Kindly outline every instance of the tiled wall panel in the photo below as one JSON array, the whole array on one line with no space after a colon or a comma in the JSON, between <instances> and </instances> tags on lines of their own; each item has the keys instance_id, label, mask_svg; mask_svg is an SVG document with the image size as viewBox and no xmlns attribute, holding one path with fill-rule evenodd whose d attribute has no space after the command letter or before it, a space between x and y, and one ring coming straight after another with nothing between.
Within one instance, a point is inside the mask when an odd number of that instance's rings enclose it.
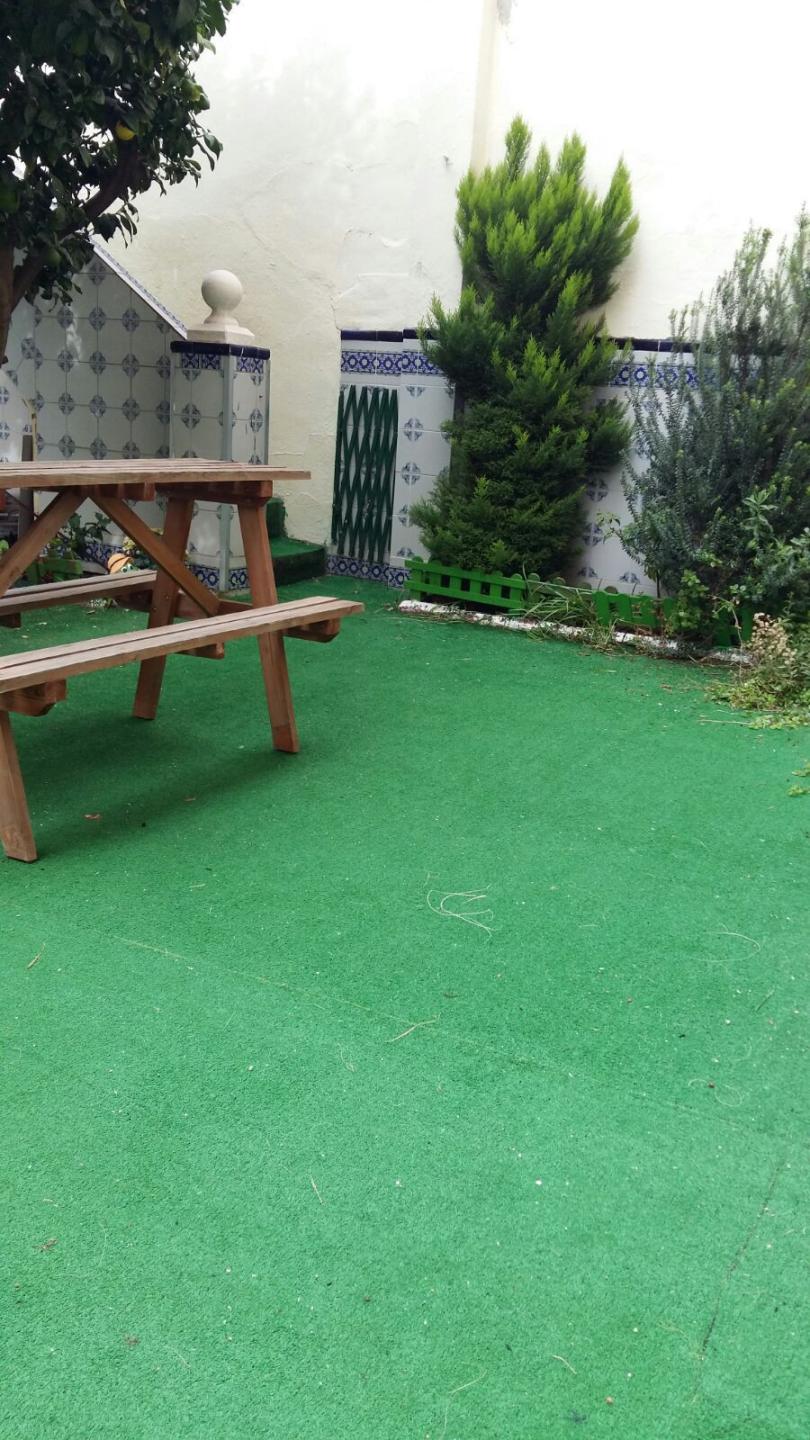
<instances>
[{"instance_id":1,"label":"tiled wall panel","mask_svg":"<svg viewBox=\"0 0 810 1440\"><path fill-rule=\"evenodd\" d=\"M399 395L399 425L395 496L389 556L382 566L372 567L349 556L329 556L331 572L381 579L392 585L404 584L409 558L426 554L420 534L411 521L410 508L414 501L430 495L437 476L449 461L450 446L440 427L453 416L453 394L443 374L426 358L413 332L405 332L400 341L390 332L350 333L341 342L341 384L397 386ZM621 483L621 468L593 478L587 486L579 546L567 571L570 582L655 594L655 584L600 521L601 515L614 514L623 522L630 518ZM611 384L599 396L607 399L628 391L630 384L649 384L649 351L639 349L628 362L618 362ZM633 454L633 464L643 464L643 457Z\"/></svg>"}]
</instances>

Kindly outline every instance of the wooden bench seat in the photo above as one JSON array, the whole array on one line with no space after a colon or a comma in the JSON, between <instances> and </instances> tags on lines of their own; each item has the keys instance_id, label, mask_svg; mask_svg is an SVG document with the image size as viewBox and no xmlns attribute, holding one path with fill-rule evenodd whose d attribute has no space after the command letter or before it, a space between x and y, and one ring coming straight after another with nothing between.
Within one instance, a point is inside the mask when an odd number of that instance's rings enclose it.
<instances>
[{"instance_id":1,"label":"wooden bench seat","mask_svg":"<svg viewBox=\"0 0 810 1440\"><path fill-rule=\"evenodd\" d=\"M99 598L110 598L124 604L133 597L149 597L155 585L156 573L153 569L114 575L85 576L66 581L16 587L0 598L0 624L10 628L19 628L22 614L30 610L73 604L87 604ZM145 601L131 608L145 608Z\"/></svg>"},{"instance_id":2,"label":"wooden bench seat","mask_svg":"<svg viewBox=\"0 0 810 1440\"><path fill-rule=\"evenodd\" d=\"M37 858L19 762L8 712L42 715L66 696L68 678L133 662L142 662L182 652L189 653L209 651L225 642L251 636L293 636L330 641L337 634L342 618L363 611L362 603L323 597L315 597L256 608L234 604L224 613L122 634L97 636L76 642L0 657L0 838L7 856L31 862Z\"/></svg>"}]
</instances>

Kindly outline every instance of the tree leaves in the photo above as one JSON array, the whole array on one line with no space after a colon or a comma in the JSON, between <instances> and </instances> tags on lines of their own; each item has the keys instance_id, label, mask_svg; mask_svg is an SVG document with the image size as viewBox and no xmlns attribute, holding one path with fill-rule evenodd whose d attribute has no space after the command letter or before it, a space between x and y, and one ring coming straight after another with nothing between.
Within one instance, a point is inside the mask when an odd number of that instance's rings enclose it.
<instances>
[{"instance_id":1,"label":"tree leaves","mask_svg":"<svg viewBox=\"0 0 810 1440\"><path fill-rule=\"evenodd\" d=\"M46 294L67 293L73 268L86 260L93 217L107 236L117 229L133 233L136 221L130 199L153 183L165 187L200 173L199 153L213 165L220 144L199 121L209 102L190 68L213 36L224 33L227 17L237 0L87 0L37 0L36 6L3 6L4 52L14 57L0 77L0 111L5 152L0 158L0 250L17 252L14 302L39 285ZM0 355L7 331L8 313L0 313ZM118 123L135 132L132 140L114 132ZM100 223L100 217L116 206L115 214ZM131 152L126 164L119 163L124 153ZM25 171L24 186L15 176Z\"/></svg>"}]
</instances>

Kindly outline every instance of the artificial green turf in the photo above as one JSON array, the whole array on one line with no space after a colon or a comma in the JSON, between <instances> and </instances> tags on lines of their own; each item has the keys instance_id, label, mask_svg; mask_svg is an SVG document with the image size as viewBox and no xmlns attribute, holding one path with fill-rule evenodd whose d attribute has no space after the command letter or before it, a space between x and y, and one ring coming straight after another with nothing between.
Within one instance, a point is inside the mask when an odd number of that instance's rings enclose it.
<instances>
[{"instance_id":1,"label":"artificial green turf","mask_svg":"<svg viewBox=\"0 0 810 1440\"><path fill-rule=\"evenodd\" d=\"M357 594L370 605L330 646L288 645L303 748L297 758L272 753L254 642L232 644L223 663L171 659L157 723L130 720L133 668L81 678L47 718L14 720L42 859L35 867L0 862L3 981L3 1373L0 1436L12 1440L550 1440L579 1435L637 1440L804 1440L810 1434L807 1101L807 872L810 798L787 798L792 773L810 754L807 732L750 732L706 700L691 670L497 632L409 619L382 607L386 592L328 578L292 592ZM133 623L131 615L44 611L3 642L23 648Z\"/></svg>"}]
</instances>

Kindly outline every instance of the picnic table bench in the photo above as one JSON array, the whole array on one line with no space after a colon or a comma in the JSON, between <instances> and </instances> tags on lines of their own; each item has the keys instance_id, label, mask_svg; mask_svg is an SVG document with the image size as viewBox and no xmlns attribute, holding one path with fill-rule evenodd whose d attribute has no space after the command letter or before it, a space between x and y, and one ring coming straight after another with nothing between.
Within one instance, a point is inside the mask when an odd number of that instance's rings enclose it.
<instances>
[{"instance_id":1,"label":"picnic table bench","mask_svg":"<svg viewBox=\"0 0 810 1440\"><path fill-rule=\"evenodd\" d=\"M308 473L238 463L200 460L151 460L82 463L42 462L4 466L3 477L6 488L39 489L56 493L34 524L0 560L0 625L17 626L23 613L34 609L107 597L134 609L148 609L148 628L0 657L0 839L7 857L32 862L38 857L9 713L40 716L67 697L67 680L78 675L136 661L140 667L133 714L151 720L157 712L167 656L178 653L217 659L223 655L225 641L257 636L274 746L281 751L298 752L299 744L284 647L285 636L324 643L336 638L343 617L363 611L360 603L319 596L279 604L263 510L277 480L309 479ZM9 589L87 498L133 540L155 565L155 569L14 589ZM251 603L220 596L203 585L184 562L195 499L236 504L242 532ZM131 501L155 499L159 495L167 499L163 534L157 536L131 506Z\"/></svg>"}]
</instances>

